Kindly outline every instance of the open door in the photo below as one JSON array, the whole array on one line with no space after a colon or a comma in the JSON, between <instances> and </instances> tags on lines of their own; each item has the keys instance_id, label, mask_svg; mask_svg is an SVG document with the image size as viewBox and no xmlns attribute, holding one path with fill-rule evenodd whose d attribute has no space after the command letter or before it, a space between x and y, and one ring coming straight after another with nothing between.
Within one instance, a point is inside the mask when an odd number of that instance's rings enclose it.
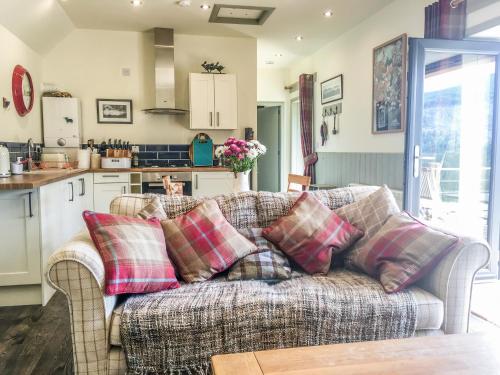
<instances>
[{"instance_id":1,"label":"open door","mask_svg":"<svg viewBox=\"0 0 500 375\"><path fill-rule=\"evenodd\" d=\"M468 235L488 241L493 251L490 265L480 277L498 277L498 271L500 231L500 131L499 127L500 43L472 41L454 41L411 38L409 58L408 127L406 135L405 196L405 209L430 224L463 235Z\"/></svg>"}]
</instances>

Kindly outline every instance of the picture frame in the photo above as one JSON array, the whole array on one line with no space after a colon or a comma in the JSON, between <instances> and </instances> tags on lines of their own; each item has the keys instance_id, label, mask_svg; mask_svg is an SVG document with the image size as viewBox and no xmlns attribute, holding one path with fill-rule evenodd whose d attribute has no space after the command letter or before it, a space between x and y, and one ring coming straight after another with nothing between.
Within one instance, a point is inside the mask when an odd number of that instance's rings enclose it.
<instances>
[{"instance_id":1,"label":"picture frame","mask_svg":"<svg viewBox=\"0 0 500 375\"><path fill-rule=\"evenodd\" d=\"M322 82L321 83L321 103L322 105L343 99L343 73Z\"/></svg>"},{"instance_id":2,"label":"picture frame","mask_svg":"<svg viewBox=\"0 0 500 375\"><path fill-rule=\"evenodd\" d=\"M372 134L382 134L404 132L406 127L406 86L407 64L407 52L408 44L407 39L407 34L402 34L378 46L373 49L373 67L372 90Z\"/></svg>"},{"instance_id":3,"label":"picture frame","mask_svg":"<svg viewBox=\"0 0 500 375\"><path fill-rule=\"evenodd\" d=\"M97 115L97 123L102 124L133 124L133 109L132 100L128 99L96 99Z\"/></svg>"}]
</instances>

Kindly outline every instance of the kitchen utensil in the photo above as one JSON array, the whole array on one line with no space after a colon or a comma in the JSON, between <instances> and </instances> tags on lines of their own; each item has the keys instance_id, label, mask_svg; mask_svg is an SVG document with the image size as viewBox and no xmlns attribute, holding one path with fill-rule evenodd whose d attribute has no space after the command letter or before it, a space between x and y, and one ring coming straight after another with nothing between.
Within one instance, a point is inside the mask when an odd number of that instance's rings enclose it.
<instances>
[{"instance_id":1,"label":"kitchen utensil","mask_svg":"<svg viewBox=\"0 0 500 375\"><path fill-rule=\"evenodd\" d=\"M0 145L0 177L9 177L10 175L10 159L9 152L6 146Z\"/></svg>"},{"instance_id":2,"label":"kitchen utensil","mask_svg":"<svg viewBox=\"0 0 500 375\"><path fill-rule=\"evenodd\" d=\"M335 112L333 114L334 121L333 132L332 130L333 135L336 135L337 133L337 126L336 128L337 122L337 112L335 109Z\"/></svg>"}]
</instances>

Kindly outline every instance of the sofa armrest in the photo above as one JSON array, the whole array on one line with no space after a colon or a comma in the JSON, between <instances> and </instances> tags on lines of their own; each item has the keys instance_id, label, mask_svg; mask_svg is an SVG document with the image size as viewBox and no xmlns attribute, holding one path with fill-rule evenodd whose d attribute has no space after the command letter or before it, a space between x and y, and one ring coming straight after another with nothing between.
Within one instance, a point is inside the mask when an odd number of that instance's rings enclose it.
<instances>
[{"instance_id":1,"label":"sofa armrest","mask_svg":"<svg viewBox=\"0 0 500 375\"><path fill-rule=\"evenodd\" d=\"M116 303L116 296L105 296L104 291L104 264L86 229L64 246L58 250L49 258L46 277L52 286L66 295L68 302L70 318L73 350L74 370L76 374L107 374L108 366L110 318Z\"/></svg>"},{"instance_id":2,"label":"sofa armrest","mask_svg":"<svg viewBox=\"0 0 500 375\"><path fill-rule=\"evenodd\" d=\"M490 257L490 251L489 247L485 242L475 239L462 237L458 246L437 265L430 274L418 282L419 286L441 299L444 304L444 320L441 328L444 333L448 334L463 333L468 332L471 300L472 294L472 288L475 276L477 272L488 264Z\"/></svg>"}]
</instances>

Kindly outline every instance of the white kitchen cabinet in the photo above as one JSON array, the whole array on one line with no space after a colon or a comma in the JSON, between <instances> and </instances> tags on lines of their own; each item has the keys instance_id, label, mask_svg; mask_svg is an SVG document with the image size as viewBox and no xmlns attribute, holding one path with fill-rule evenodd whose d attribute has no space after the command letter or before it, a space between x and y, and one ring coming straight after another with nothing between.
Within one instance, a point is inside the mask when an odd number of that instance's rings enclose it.
<instances>
[{"instance_id":1,"label":"white kitchen cabinet","mask_svg":"<svg viewBox=\"0 0 500 375\"><path fill-rule=\"evenodd\" d=\"M44 142L45 147L80 147L81 141L81 116L80 103L79 99L75 98L42 97L42 106Z\"/></svg>"},{"instance_id":2,"label":"white kitchen cabinet","mask_svg":"<svg viewBox=\"0 0 500 375\"><path fill-rule=\"evenodd\" d=\"M94 210L97 212L106 213L110 213L110 204L113 199L123 194L129 193L130 189L130 173L96 173L94 176Z\"/></svg>"},{"instance_id":3,"label":"white kitchen cabinet","mask_svg":"<svg viewBox=\"0 0 500 375\"><path fill-rule=\"evenodd\" d=\"M209 129L218 130L237 129L237 84L236 75L230 74L210 74L190 73L189 78L190 118L190 129Z\"/></svg>"},{"instance_id":4,"label":"white kitchen cabinet","mask_svg":"<svg viewBox=\"0 0 500 375\"><path fill-rule=\"evenodd\" d=\"M40 257L41 259L39 235L40 236L39 196L37 190L15 190L17 191L0 192L0 235L2 243L0 247L0 286L40 284L41 276Z\"/></svg>"},{"instance_id":5,"label":"white kitchen cabinet","mask_svg":"<svg viewBox=\"0 0 500 375\"><path fill-rule=\"evenodd\" d=\"M230 172L193 172L192 177L192 193L193 197L212 197L221 194L227 194L233 192L234 173Z\"/></svg>"}]
</instances>

